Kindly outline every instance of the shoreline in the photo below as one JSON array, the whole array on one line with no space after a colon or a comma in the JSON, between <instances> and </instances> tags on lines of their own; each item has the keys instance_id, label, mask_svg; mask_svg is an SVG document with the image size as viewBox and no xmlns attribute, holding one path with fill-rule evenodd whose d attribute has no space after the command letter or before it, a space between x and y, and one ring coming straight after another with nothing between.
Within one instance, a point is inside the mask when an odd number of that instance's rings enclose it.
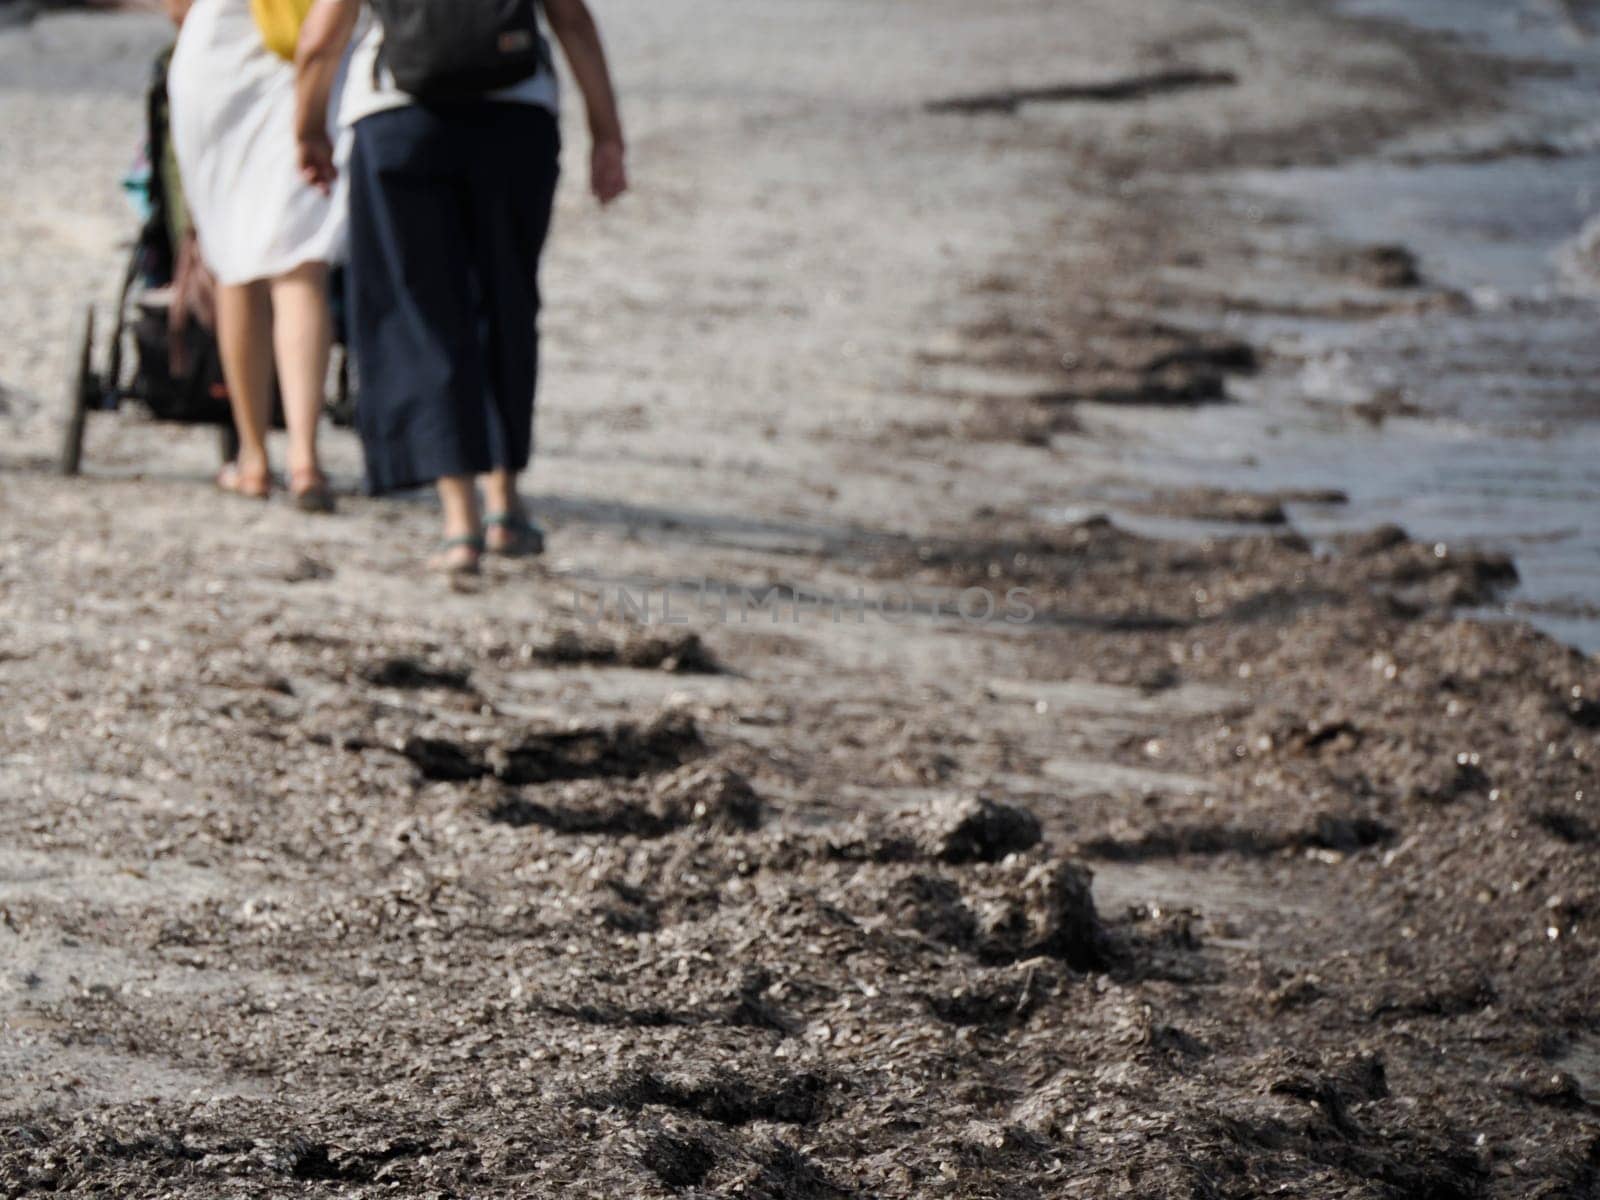
<instances>
[{"instance_id":1,"label":"shoreline","mask_svg":"<svg viewBox=\"0 0 1600 1200\"><path fill-rule=\"evenodd\" d=\"M1009 435L1075 452L1094 464L1097 478L1068 498L1036 503L1040 515L1103 512L1133 531L1192 540L1289 522L1315 539L1397 521L1422 539L1511 554L1525 567L1523 580L1486 619L1526 619L1585 651L1600 648L1600 623L1590 598L1600 589L1600 549L1580 532L1595 498L1585 463L1600 434L1585 382L1598 369L1585 332L1600 315L1582 271L1600 182L1600 156L1587 147L1585 118L1564 97L1583 92L1588 76L1577 72L1553 93L1541 60L1494 63L1477 42L1466 40L1427 53L1466 55L1505 89L1498 106L1396 133L1339 162L1212 167L1188 176L1162 170L1143 177L1138 197L1180 231L1151 241L1158 248L1090 322L1091 335L1111 352L1069 353L1061 371L1035 313L1016 310L973 327L975 360L1037 364L1039 389ZM1365 22L1415 45L1423 31L1374 16ZM1139 363L1135 346L1158 330L1167 348ZM1497 356L1457 349L1475 339L1486 340ZM1006 426L990 417L975 428L993 437ZM1008 346L1006 328L1029 330L1028 337ZM1433 18L1444 30L1454 18L1445 5ZM1524 76L1542 89L1531 100Z\"/></svg>"}]
</instances>

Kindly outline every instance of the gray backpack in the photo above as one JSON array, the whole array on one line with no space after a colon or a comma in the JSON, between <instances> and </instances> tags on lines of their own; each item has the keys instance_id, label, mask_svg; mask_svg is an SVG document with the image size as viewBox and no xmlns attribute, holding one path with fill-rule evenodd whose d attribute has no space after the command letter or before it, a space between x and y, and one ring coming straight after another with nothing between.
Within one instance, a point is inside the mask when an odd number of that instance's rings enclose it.
<instances>
[{"instance_id":1,"label":"gray backpack","mask_svg":"<svg viewBox=\"0 0 1600 1200\"><path fill-rule=\"evenodd\" d=\"M539 0L371 0L382 26L382 42L377 65L390 71L398 88L426 103L447 103L471 100L531 78L551 63L550 50L539 26Z\"/></svg>"}]
</instances>

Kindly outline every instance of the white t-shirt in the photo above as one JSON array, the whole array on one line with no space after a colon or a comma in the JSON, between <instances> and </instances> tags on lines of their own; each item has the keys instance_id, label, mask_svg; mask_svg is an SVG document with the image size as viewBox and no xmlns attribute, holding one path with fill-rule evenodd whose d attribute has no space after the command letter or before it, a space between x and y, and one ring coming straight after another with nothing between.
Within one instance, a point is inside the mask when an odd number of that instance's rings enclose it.
<instances>
[{"instance_id":1,"label":"white t-shirt","mask_svg":"<svg viewBox=\"0 0 1600 1200\"><path fill-rule=\"evenodd\" d=\"M414 103L414 98L396 87L392 75L385 69L374 72L382 39L382 31L377 21L365 15L356 35L356 45L349 62L339 112L339 124L346 129L369 115ZM485 99L504 102L523 103L543 107L554 113L559 112L560 90L556 74L547 66L530 78L512 86L485 94ZM322 0L329 3L361 3L363 0Z\"/></svg>"}]
</instances>

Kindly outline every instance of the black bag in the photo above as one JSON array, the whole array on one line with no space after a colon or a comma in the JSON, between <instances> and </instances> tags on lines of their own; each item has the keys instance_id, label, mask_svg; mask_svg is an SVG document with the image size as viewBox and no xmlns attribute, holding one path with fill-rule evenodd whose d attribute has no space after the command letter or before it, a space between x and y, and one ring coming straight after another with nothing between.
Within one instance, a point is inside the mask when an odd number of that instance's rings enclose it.
<instances>
[{"instance_id":1,"label":"black bag","mask_svg":"<svg viewBox=\"0 0 1600 1200\"><path fill-rule=\"evenodd\" d=\"M391 71L397 88L425 102L467 101L529 79L551 64L549 48L539 28L539 0L372 0L383 30L378 65Z\"/></svg>"}]
</instances>

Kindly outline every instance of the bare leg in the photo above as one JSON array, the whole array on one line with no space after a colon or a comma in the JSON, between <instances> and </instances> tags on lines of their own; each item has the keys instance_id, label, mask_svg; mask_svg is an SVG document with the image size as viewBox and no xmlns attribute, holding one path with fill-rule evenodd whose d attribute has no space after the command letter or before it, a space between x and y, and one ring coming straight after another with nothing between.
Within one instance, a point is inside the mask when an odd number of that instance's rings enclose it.
<instances>
[{"instance_id":1,"label":"bare leg","mask_svg":"<svg viewBox=\"0 0 1600 1200\"><path fill-rule=\"evenodd\" d=\"M266 442L271 410L273 373L272 346L273 316L271 294L264 281L219 287L217 309L219 347L240 447L236 462L235 489L253 495L265 494L270 484L270 467Z\"/></svg>"},{"instance_id":2,"label":"bare leg","mask_svg":"<svg viewBox=\"0 0 1600 1200\"><path fill-rule=\"evenodd\" d=\"M484 492L485 510L492 514L522 515L521 501L517 494L517 473L501 469L489 473L481 477Z\"/></svg>"},{"instance_id":3,"label":"bare leg","mask_svg":"<svg viewBox=\"0 0 1600 1200\"><path fill-rule=\"evenodd\" d=\"M271 281L274 345L289 441L289 466L292 490L300 498L316 492L326 493L326 483L321 474L317 454L317 437L324 403L331 342L331 321L327 292L328 269L323 263L307 263Z\"/></svg>"},{"instance_id":4,"label":"bare leg","mask_svg":"<svg viewBox=\"0 0 1600 1200\"><path fill-rule=\"evenodd\" d=\"M441 477L436 484L444 515L444 535L447 546L429 564L435 569L451 572L473 571L477 568L481 550L482 525L474 482L470 476Z\"/></svg>"}]
</instances>

